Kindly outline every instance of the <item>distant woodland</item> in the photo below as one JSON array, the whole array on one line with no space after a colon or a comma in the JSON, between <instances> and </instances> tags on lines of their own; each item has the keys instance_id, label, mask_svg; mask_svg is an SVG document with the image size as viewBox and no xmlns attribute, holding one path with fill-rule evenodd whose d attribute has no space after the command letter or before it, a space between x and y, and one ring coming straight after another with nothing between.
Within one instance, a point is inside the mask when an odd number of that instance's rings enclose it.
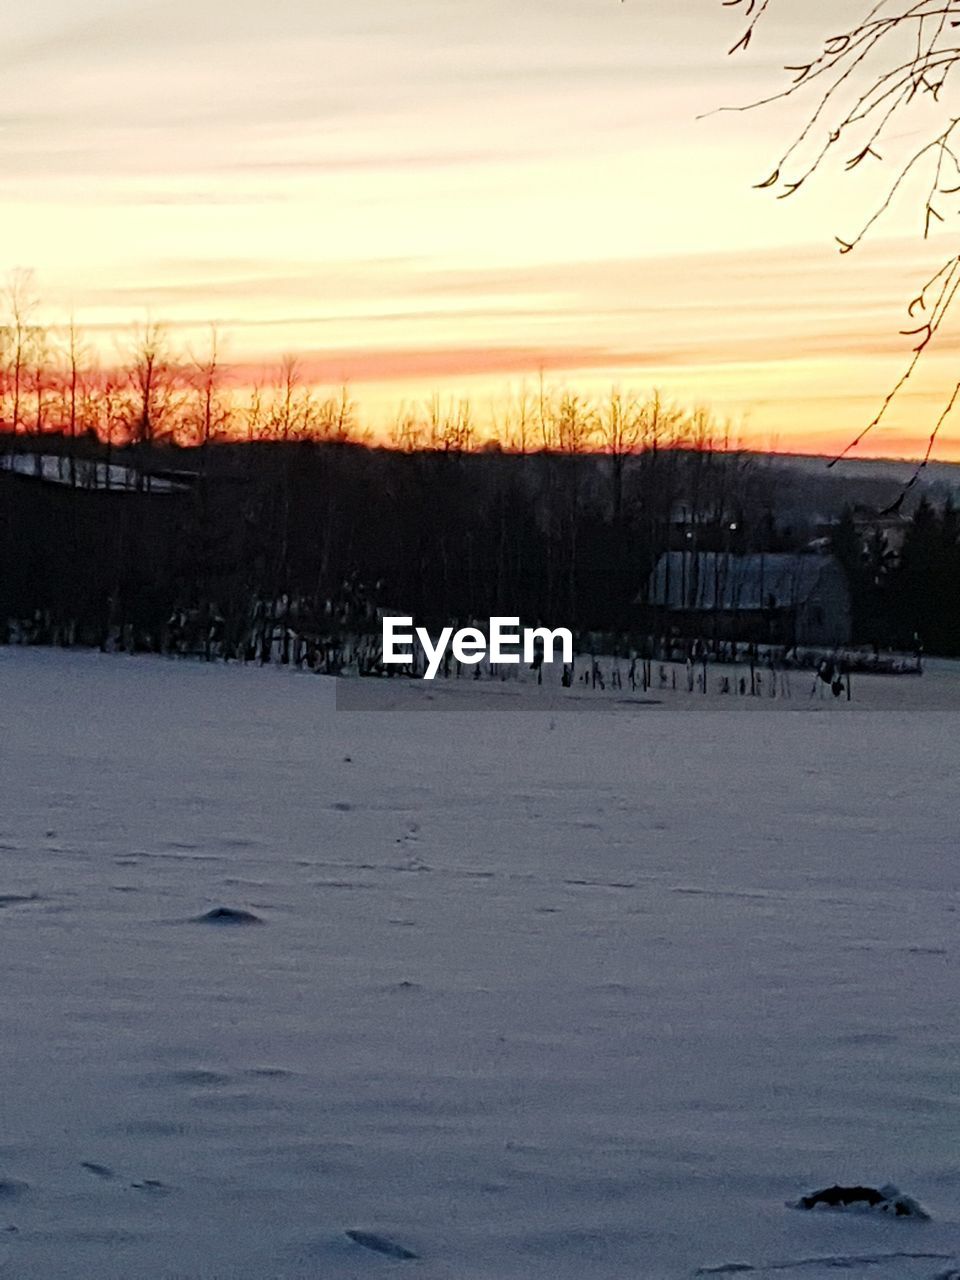
<instances>
[{"instance_id":1,"label":"distant woodland","mask_svg":"<svg viewBox=\"0 0 960 1280\"><path fill-rule=\"evenodd\" d=\"M347 390L323 396L287 358L271 378L240 392L222 363L215 330L201 355L173 350L162 326L136 331L114 368L103 368L75 326L48 330L36 324L30 277L19 275L8 287L8 322L0 331L0 635L2 639L294 660L336 647L343 634L376 629L382 608L411 613L425 623L467 622L496 613L638 641L638 605L657 559L665 550L834 553L847 571L853 605L854 640L867 644L960 653L960 526L947 494L917 486L894 541L878 513L898 502L897 480L853 478L744 453L712 416L614 390L600 400L537 385L507 404L481 433L467 402L429 403L397 412L388 447L369 442Z\"/></svg>"}]
</instances>

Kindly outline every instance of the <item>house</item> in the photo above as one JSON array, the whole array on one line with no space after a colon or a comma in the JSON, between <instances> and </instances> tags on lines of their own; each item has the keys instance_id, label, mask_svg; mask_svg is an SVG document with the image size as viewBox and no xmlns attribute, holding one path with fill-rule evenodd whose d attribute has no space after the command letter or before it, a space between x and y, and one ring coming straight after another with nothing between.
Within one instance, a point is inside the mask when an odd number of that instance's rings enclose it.
<instances>
[{"instance_id":1,"label":"house","mask_svg":"<svg viewBox=\"0 0 960 1280\"><path fill-rule=\"evenodd\" d=\"M894 565L901 557L908 532L912 525L911 519L899 511L877 511L861 504L854 506L852 513L853 523L865 555L876 554L878 550L885 552Z\"/></svg>"},{"instance_id":2,"label":"house","mask_svg":"<svg viewBox=\"0 0 960 1280\"><path fill-rule=\"evenodd\" d=\"M721 505L709 504L701 506L687 499L676 499L671 504L667 521L665 549L693 551L699 549L716 549L733 550L738 547L742 533L741 517L735 510Z\"/></svg>"},{"instance_id":3,"label":"house","mask_svg":"<svg viewBox=\"0 0 960 1280\"><path fill-rule=\"evenodd\" d=\"M848 517L852 523L857 542L864 557L874 560L884 557L890 565L895 565L899 562L907 536L913 524L912 519L898 510L881 510L862 504L856 504L850 509ZM821 516L816 525L817 537L808 544L808 549L829 549L843 522L839 517L828 519Z\"/></svg>"},{"instance_id":4,"label":"house","mask_svg":"<svg viewBox=\"0 0 960 1280\"><path fill-rule=\"evenodd\" d=\"M838 561L830 556L772 553L738 555L731 553L669 551L660 557L639 600L645 623L652 631L708 639L732 639L784 645L837 646L851 640L851 602L845 575Z\"/></svg>"}]
</instances>

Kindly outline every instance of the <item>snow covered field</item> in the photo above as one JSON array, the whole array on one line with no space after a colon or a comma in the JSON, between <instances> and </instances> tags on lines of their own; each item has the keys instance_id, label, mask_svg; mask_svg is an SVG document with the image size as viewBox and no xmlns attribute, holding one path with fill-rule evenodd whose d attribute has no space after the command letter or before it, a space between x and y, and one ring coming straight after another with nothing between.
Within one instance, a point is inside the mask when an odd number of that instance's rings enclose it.
<instances>
[{"instance_id":1,"label":"snow covered field","mask_svg":"<svg viewBox=\"0 0 960 1280\"><path fill-rule=\"evenodd\" d=\"M388 682L401 710L373 715L336 710L333 681L285 672L33 650L0 649L0 1276L26 1280L347 1280L409 1275L427 1280L659 1280L740 1263L744 1275L929 1280L960 1264L960 861L956 839L960 678L945 664L918 680L858 681L853 704L797 697L790 702L583 700L583 715L540 714L535 688L477 716L503 689L430 689L449 715L419 714L427 689ZM932 1212L931 1223L785 1209L783 1201L836 1182L895 1182ZM219 906L255 913L259 925L202 921ZM396 1257L366 1246L388 1242L418 1257Z\"/></svg>"}]
</instances>

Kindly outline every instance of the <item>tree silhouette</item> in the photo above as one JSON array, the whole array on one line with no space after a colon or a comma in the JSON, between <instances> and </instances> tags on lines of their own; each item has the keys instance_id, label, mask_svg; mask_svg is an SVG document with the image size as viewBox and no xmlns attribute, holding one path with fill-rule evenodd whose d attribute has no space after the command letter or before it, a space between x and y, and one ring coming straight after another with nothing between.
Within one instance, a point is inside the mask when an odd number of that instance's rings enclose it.
<instances>
[{"instance_id":1,"label":"tree silhouette","mask_svg":"<svg viewBox=\"0 0 960 1280\"><path fill-rule=\"evenodd\" d=\"M954 71L960 61L960 0L864 0L863 16L838 32L825 32L819 47L784 68L789 82L761 99L723 110L746 111L793 99L802 105L800 124L771 171L756 187L787 199L835 163L847 174L865 165L883 167L888 176L879 199L864 211L854 229L836 237L841 255L853 252L902 198L915 198L918 209L918 234L926 240L960 210L960 114L951 98ZM937 338L960 289L960 254L953 254L921 287L909 304L905 335L915 339L910 360L870 421L829 465L833 466L852 451L879 425ZM761 23L776 23L780 0L721 0L748 19L730 54L747 52ZM929 461L941 430L960 398L960 380L948 394L931 431L923 457L894 505L900 506L907 491L916 484Z\"/></svg>"}]
</instances>

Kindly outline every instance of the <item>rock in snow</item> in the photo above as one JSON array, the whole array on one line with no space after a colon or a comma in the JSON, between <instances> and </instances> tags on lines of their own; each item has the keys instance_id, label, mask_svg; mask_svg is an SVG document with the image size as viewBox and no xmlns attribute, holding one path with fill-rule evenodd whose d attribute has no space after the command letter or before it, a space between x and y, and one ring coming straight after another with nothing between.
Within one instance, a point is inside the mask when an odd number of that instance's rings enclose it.
<instances>
[{"instance_id":1,"label":"rock in snow","mask_svg":"<svg viewBox=\"0 0 960 1280\"><path fill-rule=\"evenodd\" d=\"M221 906L212 909L194 918L194 922L221 925L242 925L263 924L262 919L253 913L245 910Z\"/></svg>"},{"instance_id":2,"label":"rock in snow","mask_svg":"<svg viewBox=\"0 0 960 1280\"><path fill-rule=\"evenodd\" d=\"M888 1184L878 1189L865 1186L842 1186L836 1185L803 1196L796 1202L788 1203L788 1207L809 1210L825 1210L859 1212L878 1212L902 1218L928 1220L930 1215L913 1199L902 1194L896 1186Z\"/></svg>"}]
</instances>

